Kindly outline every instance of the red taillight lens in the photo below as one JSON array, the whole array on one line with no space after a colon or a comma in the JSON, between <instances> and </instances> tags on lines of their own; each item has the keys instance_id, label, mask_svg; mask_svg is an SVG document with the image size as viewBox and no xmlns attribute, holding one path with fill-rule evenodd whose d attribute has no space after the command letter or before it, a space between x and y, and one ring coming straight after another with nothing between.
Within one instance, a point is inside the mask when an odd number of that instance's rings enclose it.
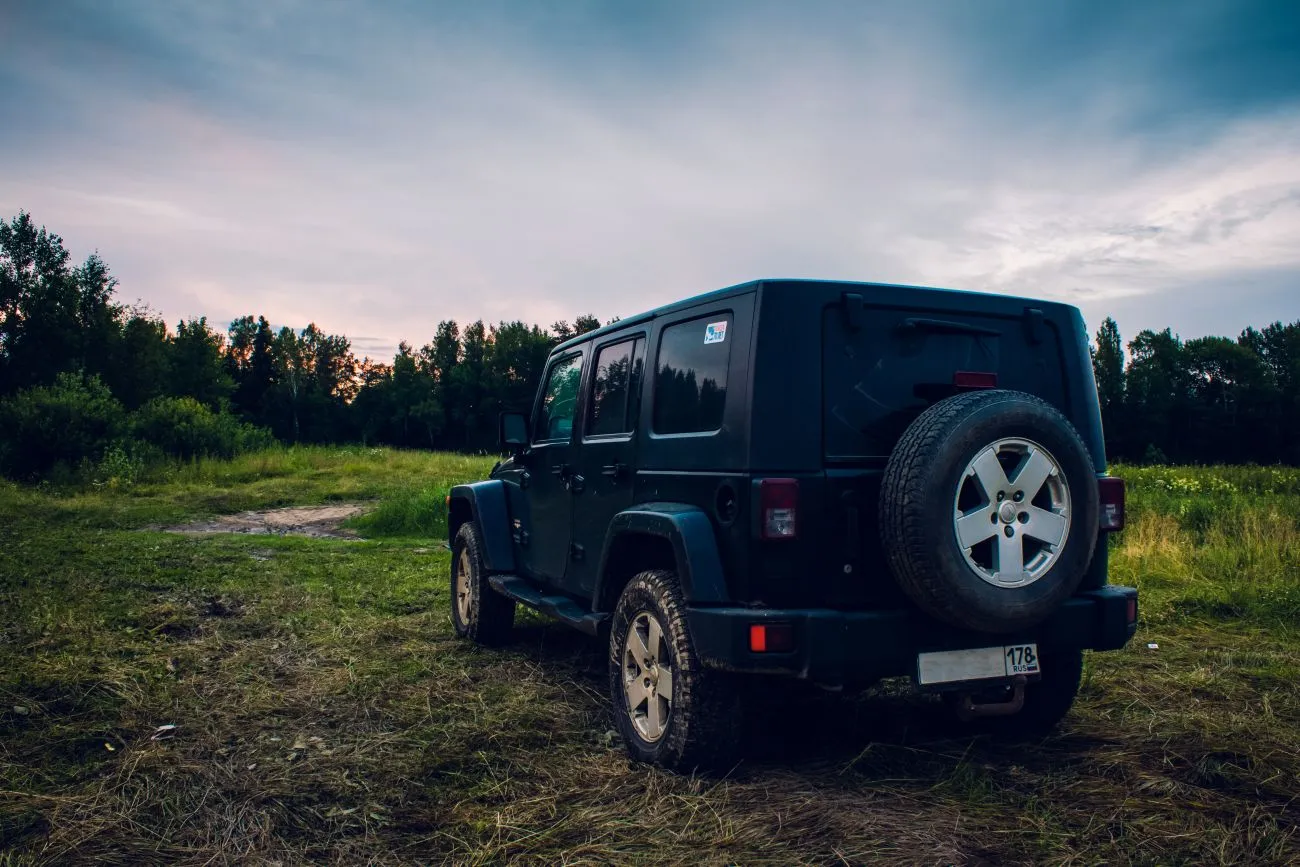
<instances>
[{"instance_id":1,"label":"red taillight lens","mask_svg":"<svg viewBox=\"0 0 1300 867\"><path fill-rule=\"evenodd\" d=\"M765 479L760 484L760 512L762 524L762 538L767 539L789 539L797 537L798 482L793 479Z\"/></svg>"},{"instance_id":2,"label":"red taillight lens","mask_svg":"<svg viewBox=\"0 0 1300 867\"><path fill-rule=\"evenodd\" d=\"M1128 624L1136 624L1138 615L1138 602L1136 596L1130 596L1127 601L1126 615Z\"/></svg>"},{"instance_id":3,"label":"red taillight lens","mask_svg":"<svg viewBox=\"0 0 1300 867\"><path fill-rule=\"evenodd\" d=\"M1124 529L1125 521L1125 484L1122 479L1113 477L1103 477L1098 480L1099 489L1100 511L1099 530L1114 532Z\"/></svg>"},{"instance_id":4,"label":"red taillight lens","mask_svg":"<svg viewBox=\"0 0 1300 867\"><path fill-rule=\"evenodd\" d=\"M794 650L794 636L792 624L777 624L751 624L749 632L749 644L751 652L760 653L787 653Z\"/></svg>"},{"instance_id":5,"label":"red taillight lens","mask_svg":"<svg viewBox=\"0 0 1300 867\"><path fill-rule=\"evenodd\" d=\"M998 375L994 372L966 371L956 371L953 377L953 385L960 388L979 389L993 389L997 387L998 381Z\"/></svg>"}]
</instances>

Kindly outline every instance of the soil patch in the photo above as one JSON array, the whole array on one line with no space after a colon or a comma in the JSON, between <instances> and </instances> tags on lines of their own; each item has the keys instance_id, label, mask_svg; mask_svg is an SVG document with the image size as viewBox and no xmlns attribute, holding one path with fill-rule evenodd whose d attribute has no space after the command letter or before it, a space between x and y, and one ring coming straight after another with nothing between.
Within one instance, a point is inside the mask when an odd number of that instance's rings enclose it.
<instances>
[{"instance_id":1,"label":"soil patch","mask_svg":"<svg viewBox=\"0 0 1300 867\"><path fill-rule=\"evenodd\" d=\"M336 504L322 507L300 507L238 513L182 525L161 528L167 532L190 534L235 533L273 535L294 535L318 538L355 539L359 536L355 531L339 526L346 520L364 511L364 506L357 504Z\"/></svg>"}]
</instances>

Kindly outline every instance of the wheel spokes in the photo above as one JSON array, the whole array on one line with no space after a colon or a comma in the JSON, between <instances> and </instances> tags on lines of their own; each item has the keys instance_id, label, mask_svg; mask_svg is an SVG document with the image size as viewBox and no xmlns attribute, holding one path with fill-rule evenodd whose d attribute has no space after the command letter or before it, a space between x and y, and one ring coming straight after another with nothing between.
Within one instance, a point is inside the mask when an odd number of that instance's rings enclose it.
<instances>
[{"instance_id":1,"label":"wheel spokes","mask_svg":"<svg viewBox=\"0 0 1300 867\"><path fill-rule=\"evenodd\" d=\"M647 646L645 639L641 636L640 631L634 624L629 633L628 642L628 651L632 656L639 671L646 660L652 658L650 649Z\"/></svg>"},{"instance_id":2,"label":"wheel spokes","mask_svg":"<svg viewBox=\"0 0 1300 867\"><path fill-rule=\"evenodd\" d=\"M967 549L990 538L997 533L996 512L992 505L988 505L958 517L956 521L956 529L960 546Z\"/></svg>"},{"instance_id":3,"label":"wheel spokes","mask_svg":"<svg viewBox=\"0 0 1300 867\"><path fill-rule=\"evenodd\" d=\"M1045 543L1054 549L1060 546L1064 541L1068 526L1066 516L1031 505L1023 510L1028 516L1028 520L1023 525L1022 533Z\"/></svg>"},{"instance_id":4,"label":"wheel spokes","mask_svg":"<svg viewBox=\"0 0 1300 867\"><path fill-rule=\"evenodd\" d=\"M643 611L634 618L628 627L623 653L623 688L629 715L636 730L648 741L657 741L666 730L672 707L673 689L673 669L662 627L653 613Z\"/></svg>"},{"instance_id":5,"label":"wheel spokes","mask_svg":"<svg viewBox=\"0 0 1300 867\"><path fill-rule=\"evenodd\" d=\"M1054 472L1055 468L1053 461L1040 449L1031 448L1017 473L1012 486L1023 492L1026 501L1032 500L1041 489L1049 476Z\"/></svg>"},{"instance_id":6,"label":"wheel spokes","mask_svg":"<svg viewBox=\"0 0 1300 867\"><path fill-rule=\"evenodd\" d=\"M974 454L959 478L953 502L953 538L969 566L986 581L1000 588L1019 588L1035 582L1052 568L1068 539L1071 527L1071 497L1063 467L1045 447L1017 436L997 440Z\"/></svg>"},{"instance_id":7,"label":"wheel spokes","mask_svg":"<svg viewBox=\"0 0 1300 867\"><path fill-rule=\"evenodd\" d=\"M662 731L663 727L663 719L661 715L660 700L658 696L651 693L647 696L646 707L646 719L648 730L648 734L653 738L657 738Z\"/></svg>"},{"instance_id":8,"label":"wheel spokes","mask_svg":"<svg viewBox=\"0 0 1300 867\"><path fill-rule=\"evenodd\" d=\"M655 693L660 697L671 703L673 699L673 674L672 669L665 666L660 666L658 673L658 678L655 684Z\"/></svg>"},{"instance_id":9,"label":"wheel spokes","mask_svg":"<svg viewBox=\"0 0 1300 867\"><path fill-rule=\"evenodd\" d=\"M1019 534L1009 536L1004 533L999 535L998 540L995 570L996 579L999 583L1008 584L1018 584L1023 582L1024 572L1023 536Z\"/></svg>"},{"instance_id":10,"label":"wheel spokes","mask_svg":"<svg viewBox=\"0 0 1300 867\"><path fill-rule=\"evenodd\" d=\"M1009 486L1007 477L998 459L996 449L988 448L971 463L970 470L974 474L980 485L986 498L990 501L995 500L998 492L1005 491Z\"/></svg>"},{"instance_id":11,"label":"wheel spokes","mask_svg":"<svg viewBox=\"0 0 1300 867\"><path fill-rule=\"evenodd\" d=\"M624 682L625 690L629 712L635 717L637 711L649 696L649 691L643 686L643 675L640 671L634 674L629 673Z\"/></svg>"},{"instance_id":12,"label":"wheel spokes","mask_svg":"<svg viewBox=\"0 0 1300 867\"><path fill-rule=\"evenodd\" d=\"M466 624L469 616L470 574L468 552L463 550L457 560L455 569L456 573L456 580L455 584L456 592L456 606L462 624Z\"/></svg>"}]
</instances>

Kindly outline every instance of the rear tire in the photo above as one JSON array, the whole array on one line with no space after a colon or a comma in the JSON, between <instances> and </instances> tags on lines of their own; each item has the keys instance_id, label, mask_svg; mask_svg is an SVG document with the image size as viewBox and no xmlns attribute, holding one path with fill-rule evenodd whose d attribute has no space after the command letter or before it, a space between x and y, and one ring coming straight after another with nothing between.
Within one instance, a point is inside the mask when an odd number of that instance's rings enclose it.
<instances>
[{"instance_id":1,"label":"rear tire","mask_svg":"<svg viewBox=\"0 0 1300 867\"><path fill-rule=\"evenodd\" d=\"M1069 712L1076 698L1082 682L1083 652L1076 649L1044 654L1042 679L1025 686L1025 706L1017 713L1009 716L980 718L969 722L957 721L969 731L989 734L1001 739L1012 740L1041 737L1052 732ZM1010 697L1010 687L993 689L976 697L980 700L999 701ZM946 694L945 699L950 711L954 713L959 696Z\"/></svg>"},{"instance_id":2,"label":"rear tire","mask_svg":"<svg viewBox=\"0 0 1300 867\"><path fill-rule=\"evenodd\" d=\"M613 615L610 636L609 687L616 724L631 758L679 772L725 769L738 757L742 735L740 693L734 676L705 668L695 651L686 619L686 606L675 575L667 571L645 571L634 577L623 591Z\"/></svg>"},{"instance_id":3,"label":"rear tire","mask_svg":"<svg viewBox=\"0 0 1300 867\"><path fill-rule=\"evenodd\" d=\"M478 527L471 521L462 525L453 541L451 571L451 613L453 626L458 636L464 637L486 646L498 646L508 642L512 631L515 612L515 601L492 590L488 582L482 556L482 543Z\"/></svg>"}]
</instances>

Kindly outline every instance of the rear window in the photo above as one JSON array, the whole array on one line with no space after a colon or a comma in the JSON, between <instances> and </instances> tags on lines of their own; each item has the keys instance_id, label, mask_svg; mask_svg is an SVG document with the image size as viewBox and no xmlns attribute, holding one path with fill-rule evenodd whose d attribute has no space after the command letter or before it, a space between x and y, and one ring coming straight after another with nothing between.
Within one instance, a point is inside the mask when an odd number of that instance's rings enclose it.
<instances>
[{"instance_id":1,"label":"rear window","mask_svg":"<svg viewBox=\"0 0 1300 867\"><path fill-rule=\"evenodd\" d=\"M586 436L599 436L626 433L634 430L640 389L645 342L642 337L602 347L598 352L593 380L586 432Z\"/></svg>"},{"instance_id":2,"label":"rear window","mask_svg":"<svg viewBox=\"0 0 1300 867\"><path fill-rule=\"evenodd\" d=\"M653 401L653 431L658 434L675 434L713 432L721 428L727 388L731 342L729 338L731 313L719 313L666 327L661 334L656 362Z\"/></svg>"},{"instance_id":3,"label":"rear window","mask_svg":"<svg viewBox=\"0 0 1300 867\"><path fill-rule=\"evenodd\" d=\"M1031 333L1022 318L959 312L928 312L866 305L858 329L851 328L840 305L825 308L823 323L823 399L825 454L828 458L887 457L908 424L927 407L957 391L953 376L958 372L996 373L997 387L1032 393L1059 407L1065 407L1064 372L1057 329L1049 320Z\"/></svg>"}]
</instances>

